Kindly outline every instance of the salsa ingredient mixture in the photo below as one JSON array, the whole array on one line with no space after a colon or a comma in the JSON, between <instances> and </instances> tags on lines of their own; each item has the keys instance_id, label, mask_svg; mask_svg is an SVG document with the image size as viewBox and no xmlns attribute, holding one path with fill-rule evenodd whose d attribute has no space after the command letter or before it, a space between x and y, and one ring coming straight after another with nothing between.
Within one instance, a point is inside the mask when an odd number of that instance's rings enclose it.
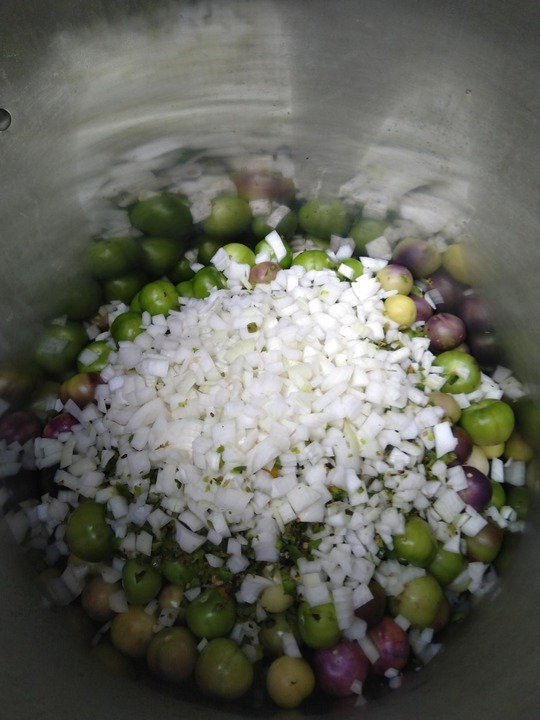
<instances>
[{"instance_id":1,"label":"salsa ingredient mixture","mask_svg":"<svg viewBox=\"0 0 540 720\"><path fill-rule=\"evenodd\" d=\"M318 693L363 702L373 682L398 687L405 671L425 664L440 651L445 628L462 619L476 600L494 589L506 539L523 528L527 503L526 472L533 452L518 421L526 393L505 364L490 317L472 284L458 225L430 234L399 216L399 208L345 190L336 197L302 198L284 164L226 167L227 173L215 171L216 160L194 155L175 165L177 181L164 184L161 163L148 190L117 189L105 227L90 240L83 259L85 270L35 344L32 362L6 362L0 369L0 498L15 538L39 554L48 599L60 605L78 604L93 622L95 654L118 653L175 687L193 681L206 697L230 701L251 695L258 683L279 707L296 707Z\"/></svg>"}]
</instances>

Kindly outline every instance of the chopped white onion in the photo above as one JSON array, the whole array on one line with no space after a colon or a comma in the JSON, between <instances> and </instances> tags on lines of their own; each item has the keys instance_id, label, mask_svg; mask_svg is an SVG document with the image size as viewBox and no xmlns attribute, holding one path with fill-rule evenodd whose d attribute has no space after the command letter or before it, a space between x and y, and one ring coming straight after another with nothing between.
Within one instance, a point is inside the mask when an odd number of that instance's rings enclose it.
<instances>
[{"instance_id":1,"label":"chopped white onion","mask_svg":"<svg viewBox=\"0 0 540 720\"><path fill-rule=\"evenodd\" d=\"M366 636L358 641L360 646L364 652L370 663L374 664L378 659L380 655L376 647L372 641Z\"/></svg>"},{"instance_id":2,"label":"chopped white onion","mask_svg":"<svg viewBox=\"0 0 540 720\"><path fill-rule=\"evenodd\" d=\"M120 613L127 612L129 606L125 594L123 590L119 590L109 596L109 605L111 609L116 613Z\"/></svg>"},{"instance_id":3,"label":"chopped white onion","mask_svg":"<svg viewBox=\"0 0 540 720\"><path fill-rule=\"evenodd\" d=\"M295 658L301 658L302 656L301 650L295 637L292 633L283 632L281 636L282 643L284 655Z\"/></svg>"},{"instance_id":4,"label":"chopped white onion","mask_svg":"<svg viewBox=\"0 0 540 720\"><path fill-rule=\"evenodd\" d=\"M516 486L524 486L526 483L526 476L527 464L523 461L519 461L510 459L505 463L504 472L504 479L508 484Z\"/></svg>"}]
</instances>

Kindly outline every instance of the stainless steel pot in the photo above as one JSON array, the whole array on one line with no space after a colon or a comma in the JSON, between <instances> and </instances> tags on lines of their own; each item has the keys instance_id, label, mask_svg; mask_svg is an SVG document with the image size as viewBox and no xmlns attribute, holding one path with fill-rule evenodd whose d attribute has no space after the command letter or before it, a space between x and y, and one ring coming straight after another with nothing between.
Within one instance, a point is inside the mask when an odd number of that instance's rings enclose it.
<instances>
[{"instance_id":1,"label":"stainless steel pot","mask_svg":"<svg viewBox=\"0 0 540 720\"><path fill-rule=\"evenodd\" d=\"M68 279L77 254L91 230L96 207L91 200L93 188L117 156L156 138L173 135L192 147L208 147L225 151L271 149L285 144L293 149L302 192L330 192L360 172L399 194L416 190L467 217L478 280L496 313L514 367L536 397L540 330L534 313L540 301L538 225L540 221L540 50L540 5L531 1L475 0L310 0L159 1L4 0L0 8L0 107L7 111L0 116L0 301L2 309L1 353L30 346L36 329L47 312L47 289ZM377 718L536 718L539 704L540 626L535 615L540 599L539 528L535 508L529 527L495 598L487 600L434 662L405 683L404 688L362 708L363 717ZM39 587L4 523L0 523L1 557L0 683L3 714L21 720L79 718L207 717L208 709L186 705L171 696L150 696L148 690L106 672L89 659L64 616L41 606Z\"/></svg>"}]
</instances>

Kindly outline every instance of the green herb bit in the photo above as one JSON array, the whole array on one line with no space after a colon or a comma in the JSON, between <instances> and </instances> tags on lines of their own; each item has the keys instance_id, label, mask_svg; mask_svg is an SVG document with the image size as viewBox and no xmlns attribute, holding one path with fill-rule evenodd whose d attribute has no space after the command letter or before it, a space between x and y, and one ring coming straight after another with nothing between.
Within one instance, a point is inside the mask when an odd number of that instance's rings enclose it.
<instances>
[{"instance_id":1,"label":"green herb bit","mask_svg":"<svg viewBox=\"0 0 540 720\"><path fill-rule=\"evenodd\" d=\"M333 501L346 501L348 497L347 492L343 489L332 485L327 488L332 496Z\"/></svg>"},{"instance_id":2,"label":"green herb bit","mask_svg":"<svg viewBox=\"0 0 540 720\"><path fill-rule=\"evenodd\" d=\"M226 585L230 585L233 580L233 573L228 568L224 567L216 568L214 574L216 579L221 583Z\"/></svg>"},{"instance_id":3,"label":"green herb bit","mask_svg":"<svg viewBox=\"0 0 540 720\"><path fill-rule=\"evenodd\" d=\"M310 523L301 522L298 519L286 524L278 545L280 560L284 565L288 565L295 564L299 558L304 558L309 560L313 560L313 551L317 549L322 539L313 539L311 532L312 527Z\"/></svg>"},{"instance_id":4,"label":"green herb bit","mask_svg":"<svg viewBox=\"0 0 540 720\"><path fill-rule=\"evenodd\" d=\"M115 452L114 456L107 462L104 469L104 473L107 477L115 474L117 462L118 462L119 456L118 452Z\"/></svg>"},{"instance_id":5,"label":"green herb bit","mask_svg":"<svg viewBox=\"0 0 540 720\"><path fill-rule=\"evenodd\" d=\"M296 596L296 591L297 587L296 583L292 577L288 576L284 576L282 580L283 589L285 593L289 595Z\"/></svg>"}]
</instances>

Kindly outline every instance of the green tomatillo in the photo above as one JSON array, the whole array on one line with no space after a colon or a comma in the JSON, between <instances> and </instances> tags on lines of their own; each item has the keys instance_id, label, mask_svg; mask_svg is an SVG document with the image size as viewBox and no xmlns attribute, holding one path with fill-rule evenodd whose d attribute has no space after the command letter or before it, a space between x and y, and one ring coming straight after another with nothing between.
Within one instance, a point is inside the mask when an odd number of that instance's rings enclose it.
<instances>
[{"instance_id":1,"label":"green tomatillo","mask_svg":"<svg viewBox=\"0 0 540 720\"><path fill-rule=\"evenodd\" d=\"M157 280L147 284L140 290L139 297L139 301L142 311L149 312L152 316L160 314L166 315L172 310L179 308L178 292L173 284L166 280Z\"/></svg>"},{"instance_id":2,"label":"green tomatillo","mask_svg":"<svg viewBox=\"0 0 540 720\"><path fill-rule=\"evenodd\" d=\"M140 261L140 245L135 238L127 236L125 237L114 237L100 238L92 241L86 250L85 257L86 263L92 275L100 280L105 281L118 277L136 268Z\"/></svg>"},{"instance_id":3,"label":"green tomatillo","mask_svg":"<svg viewBox=\"0 0 540 720\"><path fill-rule=\"evenodd\" d=\"M323 250L311 249L313 250L305 250L296 255L292 261L292 265L300 265L307 271L314 270L319 271L328 268L334 267L334 263L328 254Z\"/></svg>"},{"instance_id":4,"label":"green tomatillo","mask_svg":"<svg viewBox=\"0 0 540 720\"><path fill-rule=\"evenodd\" d=\"M227 240L238 237L248 229L252 220L252 215L249 203L245 200L238 197L221 196L215 198L212 202L210 215L202 221L203 232L215 239Z\"/></svg>"},{"instance_id":5,"label":"green tomatillo","mask_svg":"<svg viewBox=\"0 0 540 720\"><path fill-rule=\"evenodd\" d=\"M441 606L444 600L444 595L441 586L431 574L414 578L407 583L402 593L397 599L397 610L402 615L416 628L433 628Z\"/></svg>"},{"instance_id":6,"label":"green tomatillo","mask_svg":"<svg viewBox=\"0 0 540 720\"><path fill-rule=\"evenodd\" d=\"M113 338L117 343L124 341L133 341L135 337L144 331L141 314L133 311L127 311L115 317L115 318L111 324L110 331Z\"/></svg>"},{"instance_id":7,"label":"green tomatillo","mask_svg":"<svg viewBox=\"0 0 540 720\"><path fill-rule=\"evenodd\" d=\"M211 640L203 649L197 659L195 666L195 678L197 685L206 695L227 701L233 700L244 695L253 683L254 673L252 665L241 647L230 638L220 637Z\"/></svg>"},{"instance_id":8,"label":"green tomatillo","mask_svg":"<svg viewBox=\"0 0 540 720\"><path fill-rule=\"evenodd\" d=\"M316 199L306 202L300 209L298 215L299 224L305 232L326 241L330 240L332 235L345 236L349 230L351 225L351 219L349 211L344 201L337 199Z\"/></svg>"},{"instance_id":9,"label":"green tomatillo","mask_svg":"<svg viewBox=\"0 0 540 720\"><path fill-rule=\"evenodd\" d=\"M226 280L224 275L213 266L207 266L198 270L195 275L190 281L193 294L194 297L201 299L209 296L214 289L221 289L226 287Z\"/></svg>"},{"instance_id":10,"label":"green tomatillo","mask_svg":"<svg viewBox=\"0 0 540 720\"><path fill-rule=\"evenodd\" d=\"M115 277L104 282L103 289L103 293L105 298L108 302L119 301L126 304L130 304L143 286L147 282L148 278L145 272L139 268L137 268L122 275Z\"/></svg>"},{"instance_id":11,"label":"green tomatillo","mask_svg":"<svg viewBox=\"0 0 540 720\"><path fill-rule=\"evenodd\" d=\"M446 383L441 387L442 392L454 394L467 393L474 391L480 385L481 377L481 373L477 362L473 356L460 350L455 349L446 351L437 356L433 364L444 368L443 376L446 378Z\"/></svg>"},{"instance_id":12,"label":"green tomatillo","mask_svg":"<svg viewBox=\"0 0 540 720\"><path fill-rule=\"evenodd\" d=\"M407 562L418 567L427 567L435 558L437 551L437 540L434 532L428 523L418 516L412 515L407 519L403 533L394 537L394 548L400 560Z\"/></svg>"},{"instance_id":13,"label":"green tomatillo","mask_svg":"<svg viewBox=\"0 0 540 720\"><path fill-rule=\"evenodd\" d=\"M112 553L114 534L106 519L106 510L105 506L93 501L87 501L78 506L69 517L66 528L66 540L69 551L82 560L89 562L99 562L105 560Z\"/></svg>"},{"instance_id":14,"label":"green tomatillo","mask_svg":"<svg viewBox=\"0 0 540 720\"><path fill-rule=\"evenodd\" d=\"M312 648L318 649L329 647L337 642L341 636L341 631L338 624L335 607L332 602L325 603L315 606L311 606L305 601L299 605L298 614L298 627L300 635L305 644Z\"/></svg>"},{"instance_id":15,"label":"green tomatillo","mask_svg":"<svg viewBox=\"0 0 540 720\"><path fill-rule=\"evenodd\" d=\"M122 584L128 603L135 605L145 605L157 596L162 586L162 575L150 563L145 560L134 558L130 558L126 562L122 570Z\"/></svg>"},{"instance_id":16,"label":"green tomatillo","mask_svg":"<svg viewBox=\"0 0 540 720\"><path fill-rule=\"evenodd\" d=\"M209 639L228 636L236 622L236 604L233 598L225 592L213 587L205 590L192 600L187 610L186 621L189 628L197 637Z\"/></svg>"},{"instance_id":17,"label":"green tomatillo","mask_svg":"<svg viewBox=\"0 0 540 720\"><path fill-rule=\"evenodd\" d=\"M133 205L129 210L129 216L132 226L146 234L152 236L178 239L184 239L192 233L193 227L193 219L188 204L180 197L166 193L161 193L142 200Z\"/></svg>"},{"instance_id":18,"label":"green tomatillo","mask_svg":"<svg viewBox=\"0 0 540 720\"><path fill-rule=\"evenodd\" d=\"M510 436L514 428L514 414L512 408L504 401L490 398L486 398L473 403L463 409L459 423L467 432L475 445L484 446L490 446L500 443L504 443Z\"/></svg>"}]
</instances>

